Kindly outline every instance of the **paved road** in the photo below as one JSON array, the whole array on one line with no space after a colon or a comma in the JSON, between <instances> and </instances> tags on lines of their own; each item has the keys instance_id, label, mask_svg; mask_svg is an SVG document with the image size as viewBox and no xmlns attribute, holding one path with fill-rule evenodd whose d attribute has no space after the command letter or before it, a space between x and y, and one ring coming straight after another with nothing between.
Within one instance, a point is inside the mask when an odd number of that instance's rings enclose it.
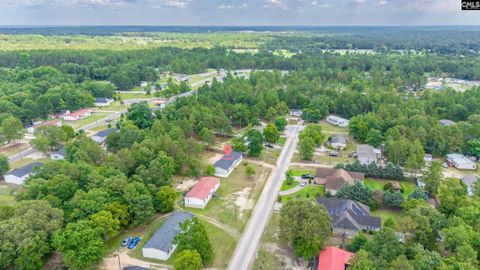
<instances>
[{"instance_id":1,"label":"paved road","mask_svg":"<svg viewBox=\"0 0 480 270\"><path fill-rule=\"evenodd\" d=\"M246 270L250 268L253 261L262 237L263 233L268 221L282 184L282 180L292 158L298 141L298 134L302 127L303 126L294 125L296 126L287 126L287 140L278 160L277 165L267 182L262 192L244 233L241 238L236 248L234 255L229 264L228 269L231 270Z\"/></svg>"}]
</instances>

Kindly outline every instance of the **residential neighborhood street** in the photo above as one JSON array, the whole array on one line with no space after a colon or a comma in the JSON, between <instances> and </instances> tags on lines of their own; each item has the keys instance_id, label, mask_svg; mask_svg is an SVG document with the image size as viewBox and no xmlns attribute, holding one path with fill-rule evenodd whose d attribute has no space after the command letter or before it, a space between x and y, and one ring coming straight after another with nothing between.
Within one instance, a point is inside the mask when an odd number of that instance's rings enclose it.
<instances>
[{"instance_id":1,"label":"residential neighborhood street","mask_svg":"<svg viewBox=\"0 0 480 270\"><path fill-rule=\"evenodd\" d=\"M277 161L277 165L273 172L270 176L262 192L248 224L237 246L234 254L229 264L228 270L238 270L249 269L253 261L263 234L279 192L281 188L283 178L292 158L297 145L299 132L302 130L303 126L295 125L286 127L287 140L278 160Z\"/></svg>"}]
</instances>

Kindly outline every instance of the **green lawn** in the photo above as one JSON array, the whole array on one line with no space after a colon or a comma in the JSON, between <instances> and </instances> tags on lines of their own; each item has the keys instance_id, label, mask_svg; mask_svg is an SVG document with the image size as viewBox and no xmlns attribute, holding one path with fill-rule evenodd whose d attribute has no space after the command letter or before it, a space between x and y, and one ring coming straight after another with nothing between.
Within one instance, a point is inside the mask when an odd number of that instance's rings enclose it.
<instances>
[{"instance_id":1,"label":"green lawn","mask_svg":"<svg viewBox=\"0 0 480 270\"><path fill-rule=\"evenodd\" d=\"M324 186L322 185L310 185L293 194L289 195L281 196L281 200L282 204L286 203L287 202L293 198L306 198L314 200L317 196L323 196L324 194Z\"/></svg>"},{"instance_id":2,"label":"green lawn","mask_svg":"<svg viewBox=\"0 0 480 270\"><path fill-rule=\"evenodd\" d=\"M52 160L49 160L51 159L44 157L46 158L35 159L35 160L31 158L24 158L20 160L10 163L10 168L13 169L22 167L30 163L35 162L41 162L45 163Z\"/></svg>"},{"instance_id":3,"label":"green lawn","mask_svg":"<svg viewBox=\"0 0 480 270\"><path fill-rule=\"evenodd\" d=\"M27 143L17 143L19 144L14 144L3 146L0 150L0 154L7 156L7 157L21 152L22 151L27 149L30 145Z\"/></svg>"},{"instance_id":4,"label":"green lawn","mask_svg":"<svg viewBox=\"0 0 480 270\"><path fill-rule=\"evenodd\" d=\"M395 225L400 225L406 218L406 216L401 210L385 208L381 208L374 211L371 211L371 215L374 216L381 217L382 221L382 225L388 218L393 218Z\"/></svg>"},{"instance_id":5,"label":"green lawn","mask_svg":"<svg viewBox=\"0 0 480 270\"><path fill-rule=\"evenodd\" d=\"M304 174L310 174L314 175L316 174L315 170L310 170L302 168L292 167L288 168L290 169L294 177L295 176L300 176Z\"/></svg>"},{"instance_id":6,"label":"green lawn","mask_svg":"<svg viewBox=\"0 0 480 270\"><path fill-rule=\"evenodd\" d=\"M375 179L366 178L363 182L365 186L367 186L374 190L379 190L383 191L383 186L390 180L380 179ZM399 181L401 186L402 186L404 191L403 194L404 198L407 198L409 194L413 192L414 191L416 187L415 183L411 182L403 181Z\"/></svg>"},{"instance_id":7,"label":"green lawn","mask_svg":"<svg viewBox=\"0 0 480 270\"><path fill-rule=\"evenodd\" d=\"M281 152L281 149L264 149L261 154L260 156L260 160L275 165L278 158Z\"/></svg>"},{"instance_id":8,"label":"green lawn","mask_svg":"<svg viewBox=\"0 0 480 270\"><path fill-rule=\"evenodd\" d=\"M284 146L286 142L287 138L285 137L280 137L277 142L276 144L282 146Z\"/></svg>"},{"instance_id":9,"label":"green lawn","mask_svg":"<svg viewBox=\"0 0 480 270\"><path fill-rule=\"evenodd\" d=\"M348 128L344 127L335 126L330 124L327 122L322 120L318 123L322 126L322 132L323 130L326 133L336 134L334 133L342 134L348 134Z\"/></svg>"},{"instance_id":10,"label":"green lawn","mask_svg":"<svg viewBox=\"0 0 480 270\"><path fill-rule=\"evenodd\" d=\"M148 95L145 93L129 93L123 92L116 95L119 95L122 99L123 100L132 99L151 98L154 96L152 95Z\"/></svg>"},{"instance_id":11,"label":"green lawn","mask_svg":"<svg viewBox=\"0 0 480 270\"><path fill-rule=\"evenodd\" d=\"M16 203L15 199L13 195L2 195L4 194L0 195L0 206L5 205L12 205Z\"/></svg>"},{"instance_id":12,"label":"green lawn","mask_svg":"<svg viewBox=\"0 0 480 270\"><path fill-rule=\"evenodd\" d=\"M335 164L342 163L353 162L356 160L353 158L351 158L347 156L337 157L324 156L314 155L313 159L309 162L319 163L327 165L337 165ZM292 160L294 162L305 162L303 161L298 153L295 153Z\"/></svg>"},{"instance_id":13,"label":"green lawn","mask_svg":"<svg viewBox=\"0 0 480 270\"><path fill-rule=\"evenodd\" d=\"M109 114L105 113L93 113L93 114L87 117L76 121L68 122L64 122L64 124L72 126L75 129L80 128L88 124L90 124L103 118L104 118Z\"/></svg>"},{"instance_id":14,"label":"green lawn","mask_svg":"<svg viewBox=\"0 0 480 270\"><path fill-rule=\"evenodd\" d=\"M120 101L115 101L111 103L110 106L104 107L99 107L95 109L95 112L110 111L120 111L125 109L128 108L128 105L123 104L122 105Z\"/></svg>"},{"instance_id":15,"label":"green lawn","mask_svg":"<svg viewBox=\"0 0 480 270\"><path fill-rule=\"evenodd\" d=\"M281 192L282 191L288 190L297 186L300 184L298 181L294 181L289 185L288 185L286 180L282 182Z\"/></svg>"},{"instance_id":16,"label":"green lawn","mask_svg":"<svg viewBox=\"0 0 480 270\"><path fill-rule=\"evenodd\" d=\"M271 170L249 162L249 166L255 168L256 174L248 178L245 173L246 166L240 165L233 171L229 177L221 179L221 183L219 188L216 193L216 197L213 197L205 209L183 208L185 211L189 211L193 213L210 217L235 229L239 232L242 232L251 215L254 206L261 192ZM237 201L242 201L249 205L248 209L240 212L239 207L234 205L235 197L234 193L237 193ZM180 196L178 205L183 205L182 199Z\"/></svg>"}]
</instances>

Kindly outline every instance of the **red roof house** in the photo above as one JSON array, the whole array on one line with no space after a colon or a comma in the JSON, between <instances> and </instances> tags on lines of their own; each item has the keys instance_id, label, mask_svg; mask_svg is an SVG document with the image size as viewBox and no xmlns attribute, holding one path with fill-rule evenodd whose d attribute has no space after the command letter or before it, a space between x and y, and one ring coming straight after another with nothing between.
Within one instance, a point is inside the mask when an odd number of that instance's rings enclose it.
<instances>
[{"instance_id":1,"label":"red roof house","mask_svg":"<svg viewBox=\"0 0 480 270\"><path fill-rule=\"evenodd\" d=\"M81 109L81 110L64 115L64 117L63 117L65 121L74 121L85 118L86 117L91 115L91 111L93 110L87 109Z\"/></svg>"},{"instance_id":2,"label":"red roof house","mask_svg":"<svg viewBox=\"0 0 480 270\"><path fill-rule=\"evenodd\" d=\"M319 252L318 270L345 270L347 264L348 266L350 260L354 254L350 252L338 248L336 247L330 246Z\"/></svg>"},{"instance_id":3,"label":"red roof house","mask_svg":"<svg viewBox=\"0 0 480 270\"><path fill-rule=\"evenodd\" d=\"M219 178L208 176L210 177L202 177L198 183L185 195L184 201L186 207L199 208L205 208L209 201L220 185L220 180Z\"/></svg>"}]
</instances>

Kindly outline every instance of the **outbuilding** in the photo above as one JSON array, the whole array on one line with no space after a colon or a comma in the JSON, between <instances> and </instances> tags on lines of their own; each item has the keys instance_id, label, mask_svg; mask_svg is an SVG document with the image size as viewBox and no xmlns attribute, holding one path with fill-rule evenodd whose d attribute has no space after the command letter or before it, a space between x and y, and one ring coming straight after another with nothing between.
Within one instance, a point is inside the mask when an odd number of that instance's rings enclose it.
<instances>
[{"instance_id":1,"label":"outbuilding","mask_svg":"<svg viewBox=\"0 0 480 270\"><path fill-rule=\"evenodd\" d=\"M458 169L472 170L476 170L477 167L475 163L463 155L456 153L451 153L453 154L448 154L446 157L447 162Z\"/></svg>"},{"instance_id":2,"label":"outbuilding","mask_svg":"<svg viewBox=\"0 0 480 270\"><path fill-rule=\"evenodd\" d=\"M198 183L185 195L184 200L185 206L187 207L204 209L220 185L220 179L215 177L202 177Z\"/></svg>"},{"instance_id":3,"label":"outbuilding","mask_svg":"<svg viewBox=\"0 0 480 270\"><path fill-rule=\"evenodd\" d=\"M331 124L337 126L344 127L348 127L349 121L350 120L334 115L329 115L328 117L327 115L326 121Z\"/></svg>"},{"instance_id":4,"label":"outbuilding","mask_svg":"<svg viewBox=\"0 0 480 270\"><path fill-rule=\"evenodd\" d=\"M339 150L340 150L344 149L347 145L347 139L345 135L341 135L337 134L336 135L332 135L330 138L330 141L332 148Z\"/></svg>"},{"instance_id":5,"label":"outbuilding","mask_svg":"<svg viewBox=\"0 0 480 270\"><path fill-rule=\"evenodd\" d=\"M44 165L43 163L39 162L35 162L28 164L20 168L14 169L4 175L5 182L18 185L22 185L29 176L32 175L34 168L39 167L43 167Z\"/></svg>"}]
</instances>

